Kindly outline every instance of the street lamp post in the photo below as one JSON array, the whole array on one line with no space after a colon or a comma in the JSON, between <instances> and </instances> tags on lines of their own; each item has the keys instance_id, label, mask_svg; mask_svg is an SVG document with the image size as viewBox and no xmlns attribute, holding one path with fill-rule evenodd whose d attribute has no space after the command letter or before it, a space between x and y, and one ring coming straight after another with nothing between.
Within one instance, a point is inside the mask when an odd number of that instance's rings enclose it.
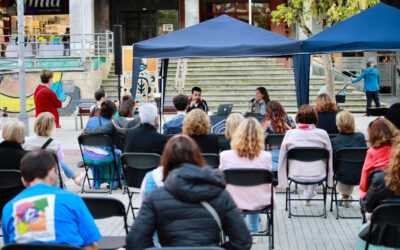
<instances>
[{"instance_id":1,"label":"street lamp post","mask_svg":"<svg viewBox=\"0 0 400 250\"><path fill-rule=\"evenodd\" d=\"M251 26L252 22L252 0L249 0L248 2L249 8L248 6L249 12L249 23Z\"/></svg>"},{"instance_id":2,"label":"street lamp post","mask_svg":"<svg viewBox=\"0 0 400 250\"><path fill-rule=\"evenodd\" d=\"M29 134L29 118L26 112L26 90L25 71L25 67L24 46L25 42L24 35L24 0L17 0L17 4L18 26L18 61L19 73L20 95L20 108L19 119L24 123L26 128L25 131L27 137Z\"/></svg>"}]
</instances>

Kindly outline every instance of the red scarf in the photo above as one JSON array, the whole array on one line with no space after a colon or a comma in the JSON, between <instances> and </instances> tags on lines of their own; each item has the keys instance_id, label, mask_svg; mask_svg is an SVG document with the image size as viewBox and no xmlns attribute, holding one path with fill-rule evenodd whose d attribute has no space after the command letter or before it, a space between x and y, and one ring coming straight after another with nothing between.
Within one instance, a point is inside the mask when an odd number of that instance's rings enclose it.
<instances>
[{"instance_id":1,"label":"red scarf","mask_svg":"<svg viewBox=\"0 0 400 250\"><path fill-rule=\"evenodd\" d=\"M306 130L314 129L315 127L315 125L311 124L300 124L296 127L299 129Z\"/></svg>"}]
</instances>

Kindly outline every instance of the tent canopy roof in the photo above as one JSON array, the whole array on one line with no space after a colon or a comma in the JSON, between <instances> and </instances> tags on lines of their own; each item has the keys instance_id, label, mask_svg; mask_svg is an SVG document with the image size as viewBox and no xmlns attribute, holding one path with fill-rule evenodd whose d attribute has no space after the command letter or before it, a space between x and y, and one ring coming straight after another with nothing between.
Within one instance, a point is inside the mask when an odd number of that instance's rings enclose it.
<instances>
[{"instance_id":1,"label":"tent canopy roof","mask_svg":"<svg viewBox=\"0 0 400 250\"><path fill-rule=\"evenodd\" d=\"M389 51L400 50L400 9L395 8L385 4L380 3L376 5L323 31L312 37L302 42L302 51L312 53L327 53L353 51Z\"/></svg>"},{"instance_id":2,"label":"tent canopy roof","mask_svg":"<svg viewBox=\"0 0 400 250\"><path fill-rule=\"evenodd\" d=\"M162 36L139 42L134 44L134 58L172 58L195 57L230 57L263 56L277 56L292 55L301 52L301 42L248 24L239 20L230 17L226 15L223 15L218 17Z\"/></svg>"}]
</instances>

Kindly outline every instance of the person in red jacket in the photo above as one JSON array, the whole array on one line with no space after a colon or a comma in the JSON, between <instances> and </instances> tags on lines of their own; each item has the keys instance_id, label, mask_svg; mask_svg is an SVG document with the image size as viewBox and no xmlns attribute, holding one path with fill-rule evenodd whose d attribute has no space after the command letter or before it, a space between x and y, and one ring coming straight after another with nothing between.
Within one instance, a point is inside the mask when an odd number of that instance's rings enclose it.
<instances>
[{"instance_id":1,"label":"person in red jacket","mask_svg":"<svg viewBox=\"0 0 400 250\"><path fill-rule=\"evenodd\" d=\"M53 72L50 70L42 70L40 74L41 82L35 91L34 96L34 100L36 111L35 117L37 117L40 113L45 112L49 112L54 115L56 124L56 128L61 128L59 121L59 116L57 108L62 108L62 102L58 98L54 91L49 88L53 82Z\"/></svg>"},{"instance_id":2,"label":"person in red jacket","mask_svg":"<svg viewBox=\"0 0 400 250\"><path fill-rule=\"evenodd\" d=\"M378 118L370 123L368 126L368 132L369 136L370 148L367 152L366 158L363 165L361 178L359 188L360 199L366 195L367 187L367 181L369 173L374 170L379 169L386 169L389 163L391 154L392 145L398 133L396 128L390 121L386 119Z\"/></svg>"}]
</instances>

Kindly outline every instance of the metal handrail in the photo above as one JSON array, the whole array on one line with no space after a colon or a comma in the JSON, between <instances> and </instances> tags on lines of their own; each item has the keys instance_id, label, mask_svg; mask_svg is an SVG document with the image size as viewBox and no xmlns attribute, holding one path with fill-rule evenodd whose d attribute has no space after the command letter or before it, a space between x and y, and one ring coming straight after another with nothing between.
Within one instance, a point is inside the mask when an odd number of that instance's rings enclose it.
<instances>
[{"instance_id":1,"label":"metal handrail","mask_svg":"<svg viewBox=\"0 0 400 250\"><path fill-rule=\"evenodd\" d=\"M343 72L344 72L348 73L349 74L355 78L357 78L357 76L350 72L334 64L333 65L332 69L338 74L343 77L349 79L351 82L353 79L354 78L347 76L349 75L346 75L342 73ZM324 66L323 63L313 58L312 61L317 63L323 66ZM341 72L337 70L338 67L341 71L343 71Z\"/></svg>"}]
</instances>

